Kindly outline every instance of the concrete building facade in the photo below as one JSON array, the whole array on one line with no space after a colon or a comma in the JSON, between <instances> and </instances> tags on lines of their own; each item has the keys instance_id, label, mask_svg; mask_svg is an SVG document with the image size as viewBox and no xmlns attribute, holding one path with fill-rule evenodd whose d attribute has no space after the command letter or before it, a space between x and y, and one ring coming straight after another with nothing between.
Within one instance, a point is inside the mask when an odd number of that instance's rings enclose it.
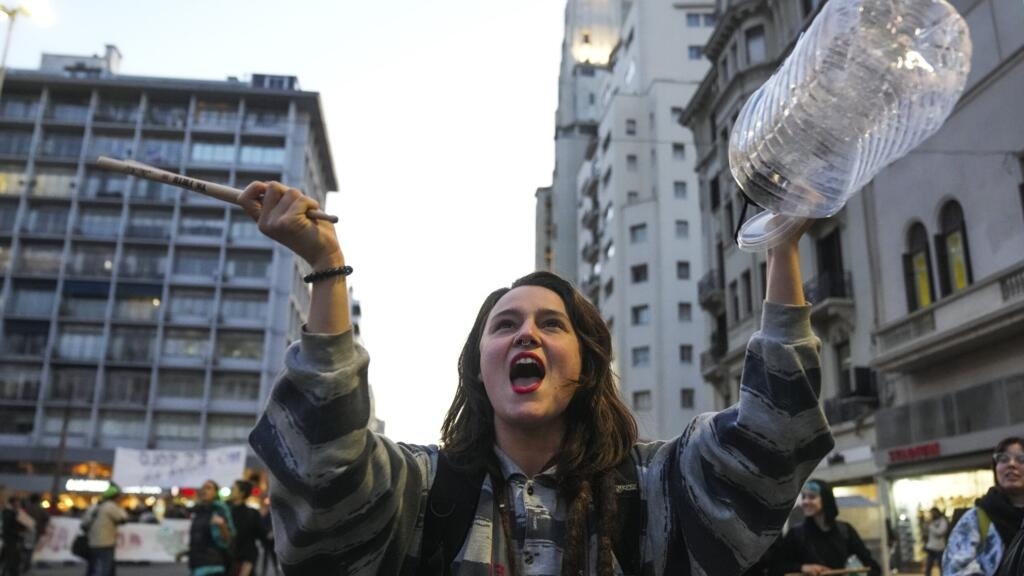
<instances>
[{"instance_id":1,"label":"concrete building facade","mask_svg":"<svg viewBox=\"0 0 1024 576\"><path fill-rule=\"evenodd\" d=\"M0 483L14 490L47 491L71 475L108 476L115 448L193 449L244 443L282 365L286 345L297 337L308 312L309 288L300 280L306 266L284 248L266 238L240 209L193 192L98 169L95 159L101 155L131 159L206 180L242 187L254 180L279 180L299 188L322 203L337 183L318 93L299 91L295 77L254 75L251 81L205 81L117 75L118 51L109 46L104 58L46 57L40 70L8 70L0 105L0 455Z\"/></svg>"},{"instance_id":2,"label":"concrete building facade","mask_svg":"<svg viewBox=\"0 0 1024 576\"><path fill-rule=\"evenodd\" d=\"M1024 416L1018 408L1024 391L1024 325L1022 321L1024 262L1023 116L1017 103L1022 87L1024 6L995 0L952 1L970 25L974 46L971 75L965 92L944 127L915 150L880 173L835 216L815 224L801 243L806 298L813 305L812 322L822 342L822 401L838 444L814 474L838 484L840 495L864 497L880 506L880 518L865 538L887 563L883 518L896 536L892 559L903 570L921 562L921 517L933 504L950 515L968 505L991 484L991 448L999 438L1024 432ZM710 323L700 367L724 406L736 399L745 341L757 327L764 287L764 257L739 251L732 240L744 202L728 169L728 138L743 103L774 71L824 3L815 1L719 0L719 22L705 49L714 66L683 113L683 123L696 132L707 271L700 282L700 301Z\"/></svg>"}]
</instances>

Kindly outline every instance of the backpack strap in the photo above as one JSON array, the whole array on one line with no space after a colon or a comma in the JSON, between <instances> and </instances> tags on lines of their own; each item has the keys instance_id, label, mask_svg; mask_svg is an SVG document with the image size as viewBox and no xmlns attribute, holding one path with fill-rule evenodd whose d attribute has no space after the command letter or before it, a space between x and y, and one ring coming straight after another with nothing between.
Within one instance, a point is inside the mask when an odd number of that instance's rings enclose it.
<instances>
[{"instance_id":1,"label":"backpack strap","mask_svg":"<svg viewBox=\"0 0 1024 576\"><path fill-rule=\"evenodd\" d=\"M485 472L465 473L455 469L444 451L439 450L434 481L428 494L420 554L420 567L416 574L423 576L440 576L447 575L471 528L478 504Z\"/></svg>"},{"instance_id":2,"label":"backpack strap","mask_svg":"<svg viewBox=\"0 0 1024 576\"><path fill-rule=\"evenodd\" d=\"M980 506L976 506L975 509L978 522L979 531L981 536L979 541L978 548L979 554L984 549L991 522L991 520L986 510Z\"/></svg>"},{"instance_id":3,"label":"backpack strap","mask_svg":"<svg viewBox=\"0 0 1024 576\"><path fill-rule=\"evenodd\" d=\"M628 454L616 469L615 488L617 503L618 530L613 541L613 551L625 576L639 575L641 571L641 541L647 530L647 518L640 495L636 465Z\"/></svg>"}]
</instances>

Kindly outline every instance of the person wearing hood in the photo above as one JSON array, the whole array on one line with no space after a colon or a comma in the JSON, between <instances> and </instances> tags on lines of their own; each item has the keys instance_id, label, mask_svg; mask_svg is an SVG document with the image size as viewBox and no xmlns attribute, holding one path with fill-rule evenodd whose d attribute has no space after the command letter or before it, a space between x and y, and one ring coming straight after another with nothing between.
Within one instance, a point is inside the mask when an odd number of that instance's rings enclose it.
<instances>
[{"instance_id":1,"label":"person wearing hood","mask_svg":"<svg viewBox=\"0 0 1024 576\"><path fill-rule=\"evenodd\" d=\"M90 552L87 570L87 576L113 576L115 572L115 549L117 538L117 526L124 523L129 519L127 513L116 501L121 492L119 487L112 482L107 489L102 493L100 501L88 510L84 516L81 524L82 528L87 534Z\"/></svg>"},{"instance_id":2,"label":"person wearing hood","mask_svg":"<svg viewBox=\"0 0 1024 576\"><path fill-rule=\"evenodd\" d=\"M994 450L992 464L995 483L982 498L975 501L975 506L964 514L952 529L943 558L942 576L994 575L1006 548L1024 521L1024 437L1009 437L999 441Z\"/></svg>"},{"instance_id":3,"label":"person wearing hood","mask_svg":"<svg viewBox=\"0 0 1024 576\"><path fill-rule=\"evenodd\" d=\"M823 480L811 479L804 485L799 501L806 520L802 523L792 527L785 536L779 548L778 561L782 573L798 573L809 575L817 575L833 570L862 565L871 576L881 576L881 567L873 558L854 527L848 523L837 519L839 512L831 486ZM854 562L855 557L860 564Z\"/></svg>"}]
</instances>

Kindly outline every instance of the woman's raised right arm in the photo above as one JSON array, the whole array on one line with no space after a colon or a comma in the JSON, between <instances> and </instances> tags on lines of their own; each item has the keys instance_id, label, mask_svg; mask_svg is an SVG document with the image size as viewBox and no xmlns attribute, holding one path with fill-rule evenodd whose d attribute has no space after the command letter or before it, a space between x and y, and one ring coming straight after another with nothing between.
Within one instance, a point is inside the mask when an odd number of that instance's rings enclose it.
<instances>
[{"instance_id":1,"label":"woman's raised right arm","mask_svg":"<svg viewBox=\"0 0 1024 576\"><path fill-rule=\"evenodd\" d=\"M368 355L353 339L345 277L337 276L313 283L309 317L300 339L287 350L284 372L276 382L263 414L249 438L254 450L268 467L271 477L271 509L277 552L288 574L397 574L410 553L421 501L425 494L428 457L422 452L399 446L369 431L370 402L367 378ZM306 212L319 207L314 200L276 183L254 183L245 190L239 203L258 223L261 231L305 259L317 271L345 264L332 223L308 219Z\"/></svg>"}]
</instances>

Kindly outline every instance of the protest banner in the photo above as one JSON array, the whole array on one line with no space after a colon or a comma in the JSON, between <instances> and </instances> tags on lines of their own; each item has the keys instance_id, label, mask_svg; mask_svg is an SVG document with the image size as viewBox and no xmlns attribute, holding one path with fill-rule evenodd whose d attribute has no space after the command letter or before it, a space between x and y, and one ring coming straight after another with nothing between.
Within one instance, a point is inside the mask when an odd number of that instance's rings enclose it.
<instances>
[{"instance_id":1,"label":"protest banner","mask_svg":"<svg viewBox=\"0 0 1024 576\"><path fill-rule=\"evenodd\" d=\"M213 479L221 486L229 486L243 474L247 449L245 445L236 445L203 450L140 450L125 448L116 448L112 476L112 480L122 487L135 486L155 486L163 488L182 487L199 487L207 480Z\"/></svg>"},{"instance_id":2,"label":"protest banner","mask_svg":"<svg viewBox=\"0 0 1024 576\"><path fill-rule=\"evenodd\" d=\"M118 562L139 562L162 563L176 562L176 554L187 549L189 533L190 521L185 519L166 519L159 524L129 523L117 526L117 541L115 551L115 557ZM81 562L82 560L71 553L71 543L80 530L81 518L55 516L51 520L43 539L33 556L33 561L58 563L67 562Z\"/></svg>"}]
</instances>

